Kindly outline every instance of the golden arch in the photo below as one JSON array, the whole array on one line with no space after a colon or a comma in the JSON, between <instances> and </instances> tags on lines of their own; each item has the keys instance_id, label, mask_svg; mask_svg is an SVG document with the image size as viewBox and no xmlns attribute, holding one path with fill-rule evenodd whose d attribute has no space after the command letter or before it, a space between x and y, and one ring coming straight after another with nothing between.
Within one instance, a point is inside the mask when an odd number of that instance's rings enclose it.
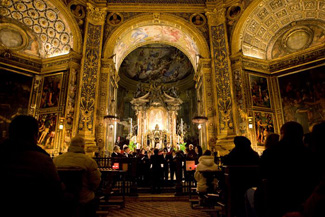
<instances>
[{"instance_id":1,"label":"golden arch","mask_svg":"<svg viewBox=\"0 0 325 217\"><path fill-rule=\"evenodd\" d=\"M153 17L153 15L145 15L129 20L119 27L105 43L104 46L103 58L109 58L115 55L116 57L115 64L116 62L116 69L118 70L123 60L130 52L139 47L147 44L158 43L167 44L176 47L188 56L194 67L196 70L196 55L199 55L203 58L209 58L210 53L207 42L201 33L194 26L183 19L173 15L167 14L159 14L158 18ZM180 40L168 40L169 33L164 34L165 31L174 32L175 34L179 34ZM146 37L145 34L147 34L147 38L138 38L134 37L134 34L142 34ZM140 32L146 29L147 28L148 32ZM118 50L121 46L125 50ZM192 50L188 45L193 46ZM187 40L187 44L183 42ZM122 46L121 43L125 43Z\"/></svg>"}]
</instances>

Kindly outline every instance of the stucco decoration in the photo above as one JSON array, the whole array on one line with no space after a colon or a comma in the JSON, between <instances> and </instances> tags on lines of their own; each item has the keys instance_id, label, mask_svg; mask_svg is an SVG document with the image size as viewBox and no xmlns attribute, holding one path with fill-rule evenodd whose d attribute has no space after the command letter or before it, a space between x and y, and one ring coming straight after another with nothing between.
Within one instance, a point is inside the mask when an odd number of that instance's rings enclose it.
<instances>
[{"instance_id":1,"label":"stucco decoration","mask_svg":"<svg viewBox=\"0 0 325 217\"><path fill-rule=\"evenodd\" d=\"M299 0L260 0L252 3L249 8L242 17L243 21L236 29L233 34L234 38L240 36L240 39L233 43L232 49L233 53L241 49L244 55L262 59L267 59L267 50L271 40L278 34L280 30L292 23L304 20L314 20L325 21L325 2L321 0L313 0L309 1ZM307 40L307 36L309 33L300 31L300 37L303 37L303 40ZM298 37L297 32L289 37L287 43L293 40L293 37Z\"/></svg>"},{"instance_id":2,"label":"stucco decoration","mask_svg":"<svg viewBox=\"0 0 325 217\"><path fill-rule=\"evenodd\" d=\"M61 55L69 53L71 47L73 47L72 33L63 15L59 11L50 1L40 0L23 0L21 1L7 0L1 2L0 9L1 15L7 18L15 19L31 29L35 33L42 43L39 49L40 56L43 58L48 57Z\"/></svg>"},{"instance_id":3,"label":"stucco decoration","mask_svg":"<svg viewBox=\"0 0 325 217\"><path fill-rule=\"evenodd\" d=\"M148 82L153 81L161 83L162 82L164 83L175 82L182 79L186 77L193 72L193 67L191 63L186 55L176 48L168 45L158 44L151 44L138 48L130 53L124 60L119 71L124 74L128 77L134 80L144 82Z\"/></svg>"},{"instance_id":4,"label":"stucco decoration","mask_svg":"<svg viewBox=\"0 0 325 217\"><path fill-rule=\"evenodd\" d=\"M27 44L28 39L27 35L23 30L18 27L14 25L5 24L1 23L3 24L0 24L0 44L8 49L19 50L23 49Z\"/></svg>"},{"instance_id":5,"label":"stucco decoration","mask_svg":"<svg viewBox=\"0 0 325 217\"><path fill-rule=\"evenodd\" d=\"M303 50L309 47L313 47L325 44L325 23L305 21L300 25L291 26L284 28L281 32L279 36L274 43L272 41L269 47L267 53L267 58L269 59L278 58L297 51Z\"/></svg>"}]
</instances>

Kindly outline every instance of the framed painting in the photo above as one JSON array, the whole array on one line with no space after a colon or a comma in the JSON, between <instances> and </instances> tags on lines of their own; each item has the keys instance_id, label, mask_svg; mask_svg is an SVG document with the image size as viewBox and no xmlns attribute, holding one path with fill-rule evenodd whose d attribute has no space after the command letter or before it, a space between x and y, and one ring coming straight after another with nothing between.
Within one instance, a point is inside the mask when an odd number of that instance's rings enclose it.
<instances>
[{"instance_id":1,"label":"framed painting","mask_svg":"<svg viewBox=\"0 0 325 217\"><path fill-rule=\"evenodd\" d=\"M319 121L324 120L325 116L325 87L324 89L325 81L325 66L315 68L292 74L282 76L278 78L279 86L281 97L283 111L284 121L286 122L291 121L295 121L299 123L303 126L304 133L307 133L311 131L313 125Z\"/></svg>"},{"instance_id":2,"label":"framed painting","mask_svg":"<svg viewBox=\"0 0 325 217\"><path fill-rule=\"evenodd\" d=\"M262 112L254 112L255 127L256 135L257 145L262 146L264 146L267 137L270 133L274 133L274 122L273 115L272 113Z\"/></svg>"},{"instance_id":3,"label":"framed painting","mask_svg":"<svg viewBox=\"0 0 325 217\"><path fill-rule=\"evenodd\" d=\"M266 77L257 76L257 75L250 74L249 77L250 90L251 90L252 105L255 107L271 108L271 106L270 95L268 87L268 82Z\"/></svg>"},{"instance_id":4,"label":"framed painting","mask_svg":"<svg viewBox=\"0 0 325 217\"><path fill-rule=\"evenodd\" d=\"M38 145L45 149L54 149L56 131L57 119L57 114L55 113L51 113L47 114L40 114L38 120L39 124L39 128Z\"/></svg>"},{"instance_id":5,"label":"framed painting","mask_svg":"<svg viewBox=\"0 0 325 217\"><path fill-rule=\"evenodd\" d=\"M8 135L8 128L10 123L12 119L18 115L28 115L28 110L29 104L33 79L33 77L4 70L0 70L0 77L1 75L0 84L0 143L6 139Z\"/></svg>"},{"instance_id":6,"label":"framed painting","mask_svg":"<svg viewBox=\"0 0 325 217\"><path fill-rule=\"evenodd\" d=\"M54 75L51 75L44 78L40 105L40 109L47 108L53 108L58 106L59 104L59 100L61 87L62 79L62 73Z\"/></svg>"}]
</instances>

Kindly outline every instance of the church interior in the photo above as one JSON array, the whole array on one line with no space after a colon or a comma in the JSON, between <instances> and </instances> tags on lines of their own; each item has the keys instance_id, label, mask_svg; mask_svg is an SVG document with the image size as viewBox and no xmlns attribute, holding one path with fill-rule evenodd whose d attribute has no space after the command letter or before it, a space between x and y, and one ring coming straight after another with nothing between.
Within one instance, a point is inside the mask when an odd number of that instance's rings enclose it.
<instances>
[{"instance_id":1,"label":"church interior","mask_svg":"<svg viewBox=\"0 0 325 217\"><path fill-rule=\"evenodd\" d=\"M38 145L53 157L66 152L73 137L80 134L86 141L86 153L90 156L109 157L116 144L132 145L134 149L151 148L165 148L167 144L178 150L185 144L200 145L203 150L210 150L221 157L229 153L234 147L234 137L245 136L251 141L252 148L261 155L264 150L267 136L274 133L279 134L282 125L290 120L301 124L305 134L310 133L315 124L325 119L325 1L319 0L120 0L2 0L0 4L0 143L8 137L8 127L12 119L18 115L30 115L36 118L39 124Z\"/></svg>"}]
</instances>

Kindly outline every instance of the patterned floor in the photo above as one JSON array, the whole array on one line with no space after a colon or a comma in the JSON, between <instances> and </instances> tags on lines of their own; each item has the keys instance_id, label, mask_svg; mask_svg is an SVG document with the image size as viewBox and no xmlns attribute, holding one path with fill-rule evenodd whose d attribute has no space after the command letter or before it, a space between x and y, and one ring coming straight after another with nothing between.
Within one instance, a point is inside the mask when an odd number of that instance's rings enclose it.
<instances>
[{"instance_id":1,"label":"patterned floor","mask_svg":"<svg viewBox=\"0 0 325 217\"><path fill-rule=\"evenodd\" d=\"M127 217L131 216L138 217L192 217L206 217L210 216L206 213L198 210L191 209L189 202L181 201L182 202L176 201L150 201L146 202L138 201L127 201L125 208L121 209L117 208L109 208L108 215L105 216L112 216ZM100 215L103 217L106 215Z\"/></svg>"}]
</instances>

